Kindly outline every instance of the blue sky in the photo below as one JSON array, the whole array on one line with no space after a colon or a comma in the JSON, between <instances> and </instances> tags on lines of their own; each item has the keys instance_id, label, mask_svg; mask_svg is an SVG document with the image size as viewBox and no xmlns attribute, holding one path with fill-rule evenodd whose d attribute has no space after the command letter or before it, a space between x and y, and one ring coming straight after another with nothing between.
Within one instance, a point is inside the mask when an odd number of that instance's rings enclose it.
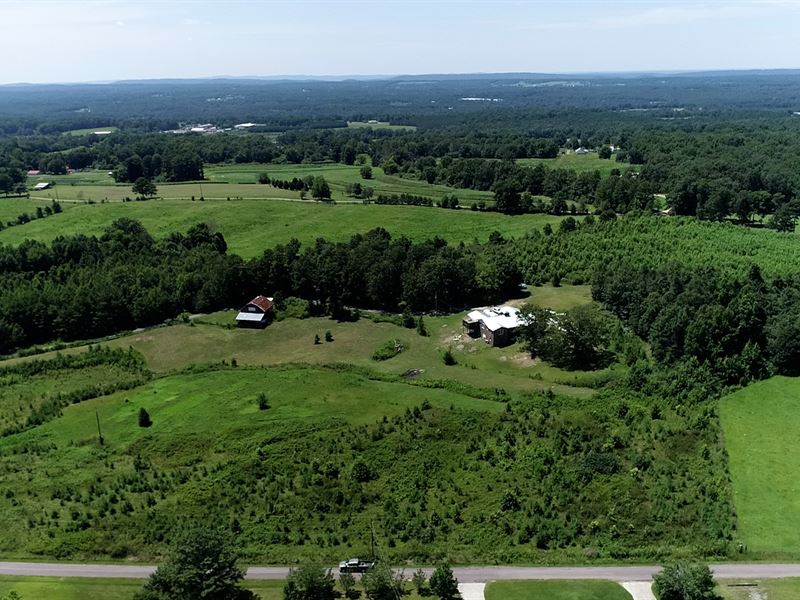
<instances>
[{"instance_id":1,"label":"blue sky","mask_svg":"<svg viewBox=\"0 0 800 600\"><path fill-rule=\"evenodd\" d=\"M5 24L0 40L0 82L51 82L230 75L318 75L528 71L553 73L562 72L766 68L800 68L800 0L726 0L706 1L498 0L271 1L267 0L203 2L197 1L96 1L0 0L0 22Z\"/></svg>"}]
</instances>

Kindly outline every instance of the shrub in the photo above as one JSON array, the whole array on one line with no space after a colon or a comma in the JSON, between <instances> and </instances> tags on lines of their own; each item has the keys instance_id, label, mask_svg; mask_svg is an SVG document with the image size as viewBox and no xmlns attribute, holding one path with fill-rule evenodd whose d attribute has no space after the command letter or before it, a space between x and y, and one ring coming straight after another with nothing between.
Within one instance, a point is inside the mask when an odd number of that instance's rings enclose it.
<instances>
[{"instance_id":1,"label":"shrub","mask_svg":"<svg viewBox=\"0 0 800 600\"><path fill-rule=\"evenodd\" d=\"M442 356L443 363L448 366L452 366L458 364L450 348L446 349Z\"/></svg>"},{"instance_id":2,"label":"shrub","mask_svg":"<svg viewBox=\"0 0 800 600\"><path fill-rule=\"evenodd\" d=\"M138 418L138 426L144 428L148 428L152 425L152 421L150 416L147 410L143 407L139 409Z\"/></svg>"},{"instance_id":3,"label":"shrub","mask_svg":"<svg viewBox=\"0 0 800 600\"><path fill-rule=\"evenodd\" d=\"M416 328L417 332L420 336L427 337L428 333L422 316L417 318Z\"/></svg>"},{"instance_id":4,"label":"shrub","mask_svg":"<svg viewBox=\"0 0 800 600\"><path fill-rule=\"evenodd\" d=\"M334 339L330 330L329 330L325 332L325 341L328 342L332 342Z\"/></svg>"},{"instance_id":5,"label":"shrub","mask_svg":"<svg viewBox=\"0 0 800 600\"><path fill-rule=\"evenodd\" d=\"M284 587L284 600L332 600L338 596L335 590L335 581L330 571L322 566L314 564L306 564L291 570Z\"/></svg>"},{"instance_id":6,"label":"shrub","mask_svg":"<svg viewBox=\"0 0 800 600\"><path fill-rule=\"evenodd\" d=\"M355 589L356 581L353 575L349 573L341 573L339 576L339 584L344 592L345 597L350 598L356 598L361 594Z\"/></svg>"},{"instance_id":7,"label":"shrub","mask_svg":"<svg viewBox=\"0 0 800 600\"><path fill-rule=\"evenodd\" d=\"M654 582L653 586L657 596L662 600L716 600L720 597L715 592L715 582L708 565L692 564L682 562L666 565L662 571L654 576Z\"/></svg>"},{"instance_id":8,"label":"shrub","mask_svg":"<svg viewBox=\"0 0 800 600\"><path fill-rule=\"evenodd\" d=\"M261 392L258 397L257 403L259 410L266 410L270 408L267 397L265 393Z\"/></svg>"},{"instance_id":9,"label":"shrub","mask_svg":"<svg viewBox=\"0 0 800 600\"><path fill-rule=\"evenodd\" d=\"M458 595L458 584L457 580L454 576L452 570L448 564L444 563L437 567L431 576L430 581L430 589L442 600L451 600Z\"/></svg>"},{"instance_id":10,"label":"shrub","mask_svg":"<svg viewBox=\"0 0 800 600\"><path fill-rule=\"evenodd\" d=\"M405 346L397 339L392 339L383 344L380 348L373 353L372 359L376 361L383 361L388 360L396 356L406 350Z\"/></svg>"},{"instance_id":11,"label":"shrub","mask_svg":"<svg viewBox=\"0 0 800 600\"><path fill-rule=\"evenodd\" d=\"M412 582L419 596L427 596L429 592L428 583L427 578L425 573L422 569L418 569L412 576Z\"/></svg>"}]
</instances>

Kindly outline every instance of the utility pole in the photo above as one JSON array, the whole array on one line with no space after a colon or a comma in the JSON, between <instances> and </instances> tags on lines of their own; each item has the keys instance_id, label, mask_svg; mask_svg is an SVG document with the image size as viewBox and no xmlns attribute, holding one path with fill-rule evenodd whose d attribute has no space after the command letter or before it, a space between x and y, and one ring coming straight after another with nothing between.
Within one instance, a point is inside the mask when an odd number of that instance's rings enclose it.
<instances>
[{"instance_id":1,"label":"utility pole","mask_svg":"<svg viewBox=\"0 0 800 600\"><path fill-rule=\"evenodd\" d=\"M374 538L375 538L374 531L374 525L372 520L370 521L371 535L371 558L374 562L375 557Z\"/></svg>"},{"instance_id":2,"label":"utility pole","mask_svg":"<svg viewBox=\"0 0 800 600\"><path fill-rule=\"evenodd\" d=\"M98 434L98 438L100 446L104 445L104 440L102 436L100 424L99 414L96 410L96 419Z\"/></svg>"}]
</instances>

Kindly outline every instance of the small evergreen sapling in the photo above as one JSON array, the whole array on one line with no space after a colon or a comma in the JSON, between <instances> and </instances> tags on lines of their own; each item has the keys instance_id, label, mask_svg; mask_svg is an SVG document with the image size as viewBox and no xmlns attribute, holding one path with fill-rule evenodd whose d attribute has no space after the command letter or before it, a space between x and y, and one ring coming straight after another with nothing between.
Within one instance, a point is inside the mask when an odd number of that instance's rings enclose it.
<instances>
[{"instance_id":1,"label":"small evergreen sapling","mask_svg":"<svg viewBox=\"0 0 800 600\"><path fill-rule=\"evenodd\" d=\"M150 416L147 410L143 407L139 409L138 418L138 426L144 428L148 428L152 425L152 421Z\"/></svg>"}]
</instances>

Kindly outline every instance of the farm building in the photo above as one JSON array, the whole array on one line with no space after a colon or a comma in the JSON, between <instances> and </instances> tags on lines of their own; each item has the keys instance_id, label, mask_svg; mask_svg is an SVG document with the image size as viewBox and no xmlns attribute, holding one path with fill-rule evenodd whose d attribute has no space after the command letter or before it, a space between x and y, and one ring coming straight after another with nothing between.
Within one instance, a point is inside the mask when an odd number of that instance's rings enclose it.
<instances>
[{"instance_id":1,"label":"farm building","mask_svg":"<svg viewBox=\"0 0 800 600\"><path fill-rule=\"evenodd\" d=\"M48 189L51 185L51 183L49 182L40 182L35 185L33 189L37 191Z\"/></svg>"},{"instance_id":2,"label":"farm building","mask_svg":"<svg viewBox=\"0 0 800 600\"><path fill-rule=\"evenodd\" d=\"M585 155L589 153L589 150L582 146L575 150L575 154L578 155Z\"/></svg>"},{"instance_id":3,"label":"farm building","mask_svg":"<svg viewBox=\"0 0 800 600\"><path fill-rule=\"evenodd\" d=\"M462 322L466 334L474 338L480 337L491 346L506 346L514 341L516 330L521 323L518 309L510 306L506 306L478 309L469 312Z\"/></svg>"},{"instance_id":4,"label":"farm building","mask_svg":"<svg viewBox=\"0 0 800 600\"><path fill-rule=\"evenodd\" d=\"M273 307L273 299L260 295L254 298L241 309L236 318L236 321L239 327L261 328L266 327L270 320Z\"/></svg>"}]
</instances>

